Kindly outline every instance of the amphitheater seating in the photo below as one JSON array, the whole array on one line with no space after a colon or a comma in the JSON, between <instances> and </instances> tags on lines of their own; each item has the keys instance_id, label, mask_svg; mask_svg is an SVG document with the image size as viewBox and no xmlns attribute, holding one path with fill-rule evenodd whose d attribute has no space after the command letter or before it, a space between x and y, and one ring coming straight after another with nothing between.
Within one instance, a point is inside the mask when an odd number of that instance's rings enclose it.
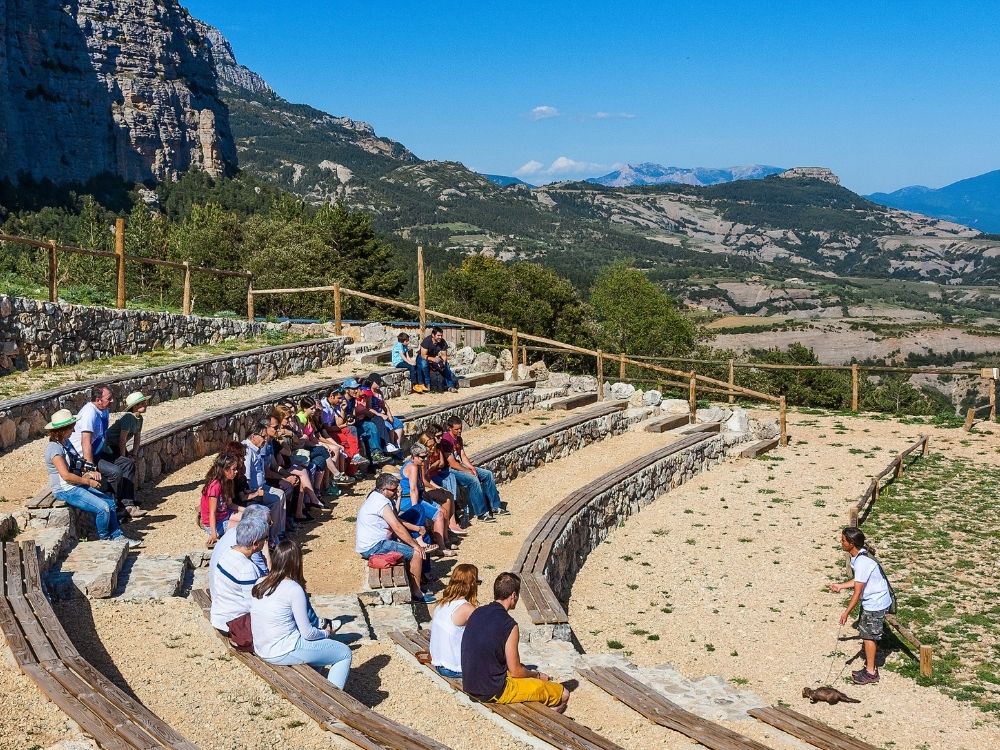
<instances>
[{"instance_id":1,"label":"amphitheater seating","mask_svg":"<svg viewBox=\"0 0 1000 750\"><path fill-rule=\"evenodd\" d=\"M596 393L581 393L552 400L548 407L553 410L570 410L591 404L598 401L598 397Z\"/></svg>"},{"instance_id":2,"label":"amphitheater seating","mask_svg":"<svg viewBox=\"0 0 1000 750\"><path fill-rule=\"evenodd\" d=\"M256 656L231 649L230 653L264 680L276 691L316 721L323 728L365 750L450 750L446 746L413 730L379 714L345 692L338 689L308 665L280 666L271 665ZM211 605L210 594L200 589L192 592L192 597L208 618ZM228 644L228 640L221 633L215 632Z\"/></svg>"},{"instance_id":3,"label":"amphitheater seating","mask_svg":"<svg viewBox=\"0 0 1000 750\"><path fill-rule=\"evenodd\" d=\"M648 432L661 433L690 424L690 414L686 413L671 414L648 422L644 429Z\"/></svg>"},{"instance_id":4,"label":"amphitheater seating","mask_svg":"<svg viewBox=\"0 0 1000 750\"><path fill-rule=\"evenodd\" d=\"M481 704L496 715L552 747L574 750L623 750L620 746L595 732L586 726L539 703L533 702L507 705L488 703ZM418 651L426 651L429 647L429 631L394 631L389 637L405 652L415 659ZM433 668L427 667L437 677L444 680L457 691L461 692L461 680L442 678Z\"/></svg>"},{"instance_id":5,"label":"amphitheater seating","mask_svg":"<svg viewBox=\"0 0 1000 750\"><path fill-rule=\"evenodd\" d=\"M475 387L505 381L505 373L501 371L494 372L464 375L459 377L459 386L464 388L467 387Z\"/></svg>"},{"instance_id":6,"label":"amphitheater seating","mask_svg":"<svg viewBox=\"0 0 1000 750\"><path fill-rule=\"evenodd\" d=\"M823 750L877 750L874 746L850 736L823 723L788 708L780 707L769 707L749 710L750 716Z\"/></svg>"},{"instance_id":7,"label":"amphitheater seating","mask_svg":"<svg viewBox=\"0 0 1000 750\"><path fill-rule=\"evenodd\" d=\"M652 690L620 669L597 667L580 671L582 675L614 698L653 722L684 735L713 750L769 750L768 747L680 707L659 693Z\"/></svg>"},{"instance_id":8,"label":"amphitheater seating","mask_svg":"<svg viewBox=\"0 0 1000 750\"><path fill-rule=\"evenodd\" d=\"M552 591L545 574L554 543L576 514L596 497L612 488L625 479L662 459L691 447L709 438L708 434L699 432L683 438L636 459L604 475L571 493L546 513L525 540L512 570L519 574L525 583L522 593L522 599L530 617L536 625L551 624L568 624L568 617L556 594Z\"/></svg>"},{"instance_id":9,"label":"amphitheater seating","mask_svg":"<svg viewBox=\"0 0 1000 750\"><path fill-rule=\"evenodd\" d=\"M197 750L196 746L186 740L146 708L109 681L80 655L60 624L42 589L36 547L32 542L10 543L0 546L0 569L3 575L3 585L0 600L0 625L20 669L37 684L43 693L74 721L105 750L154 750L160 748L175 750Z\"/></svg>"}]
</instances>

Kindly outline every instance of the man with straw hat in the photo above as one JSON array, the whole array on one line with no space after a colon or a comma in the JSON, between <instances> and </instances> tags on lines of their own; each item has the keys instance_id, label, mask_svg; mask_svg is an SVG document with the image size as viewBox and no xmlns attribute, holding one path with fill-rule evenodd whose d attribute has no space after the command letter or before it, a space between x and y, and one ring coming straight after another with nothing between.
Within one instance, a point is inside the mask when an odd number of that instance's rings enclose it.
<instances>
[{"instance_id":1,"label":"man with straw hat","mask_svg":"<svg viewBox=\"0 0 1000 750\"><path fill-rule=\"evenodd\" d=\"M112 462L123 456L135 456L139 449L144 415L148 399L143 393L137 391L129 394L125 401L125 411L111 426L106 433L102 455ZM130 439L132 443L132 448L127 447Z\"/></svg>"}]
</instances>

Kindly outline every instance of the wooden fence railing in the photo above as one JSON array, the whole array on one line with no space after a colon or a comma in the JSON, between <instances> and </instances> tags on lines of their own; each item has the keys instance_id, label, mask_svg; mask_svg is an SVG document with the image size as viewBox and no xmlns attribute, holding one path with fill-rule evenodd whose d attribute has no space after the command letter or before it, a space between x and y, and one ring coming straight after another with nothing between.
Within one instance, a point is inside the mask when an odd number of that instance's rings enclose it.
<instances>
[{"instance_id":1,"label":"wooden fence railing","mask_svg":"<svg viewBox=\"0 0 1000 750\"><path fill-rule=\"evenodd\" d=\"M123 310L126 306L127 294L125 270L127 263L164 267L181 271L183 275L183 295L182 310L184 315L191 315L193 306L192 287L192 273L201 273L222 277L233 277L246 279L250 290L253 284L253 275L247 272L226 270L193 265L189 262L181 262L125 255L125 219L117 219L115 226L115 251L89 249L70 245L60 245L54 240L42 241L22 237L0 234L0 242L16 244L47 250L48 258L48 300L55 303L58 299L58 270L60 254L74 254L114 259L116 263L116 307Z\"/></svg>"},{"instance_id":2,"label":"wooden fence railing","mask_svg":"<svg viewBox=\"0 0 1000 750\"><path fill-rule=\"evenodd\" d=\"M849 526L860 527L869 514L879 496L881 480L889 477L887 484L904 475L907 458L919 450L921 457L926 456L929 449L929 435L924 435L895 457L883 470L873 477L867 489L849 508ZM906 641L917 649L920 674L929 678L933 672L932 660L933 654L930 646L921 642L910 630L902 625L894 615L886 615L886 622ZM847 556L847 567L851 570L849 554Z\"/></svg>"}]
</instances>

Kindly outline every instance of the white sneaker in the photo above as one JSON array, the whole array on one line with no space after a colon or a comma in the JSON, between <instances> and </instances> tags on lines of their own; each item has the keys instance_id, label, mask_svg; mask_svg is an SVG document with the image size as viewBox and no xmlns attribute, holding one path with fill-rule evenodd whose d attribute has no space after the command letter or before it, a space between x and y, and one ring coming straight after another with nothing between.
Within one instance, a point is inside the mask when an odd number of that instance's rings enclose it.
<instances>
[{"instance_id":1,"label":"white sneaker","mask_svg":"<svg viewBox=\"0 0 1000 750\"><path fill-rule=\"evenodd\" d=\"M358 453L352 458L351 463L354 465L360 465L368 463L368 459L365 458L362 454Z\"/></svg>"},{"instance_id":2,"label":"white sneaker","mask_svg":"<svg viewBox=\"0 0 1000 750\"><path fill-rule=\"evenodd\" d=\"M390 442L386 444L386 451L390 453L394 453L399 452L400 448L396 445Z\"/></svg>"},{"instance_id":3,"label":"white sneaker","mask_svg":"<svg viewBox=\"0 0 1000 750\"><path fill-rule=\"evenodd\" d=\"M143 542L140 540L134 539L124 536L122 536L130 550L142 546Z\"/></svg>"}]
</instances>

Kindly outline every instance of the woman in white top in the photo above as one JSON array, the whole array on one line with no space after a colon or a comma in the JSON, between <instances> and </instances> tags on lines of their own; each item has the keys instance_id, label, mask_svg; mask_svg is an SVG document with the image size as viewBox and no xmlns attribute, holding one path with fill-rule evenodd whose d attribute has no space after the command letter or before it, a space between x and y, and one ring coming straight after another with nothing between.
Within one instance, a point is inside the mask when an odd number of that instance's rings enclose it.
<instances>
[{"instance_id":1,"label":"woman in white top","mask_svg":"<svg viewBox=\"0 0 1000 750\"><path fill-rule=\"evenodd\" d=\"M477 567L470 564L458 564L452 572L449 583L442 594L433 614L431 626L430 651L432 665L442 676L450 678L461 678L461 649L462 639L467 621L477 605L477 597L479 581Z\"/></svg>"},{"instance_id":2,"label":"woman in white top","mask_svg":"<svg viewBox=\"0 0 1000 750\"><path fill-rule=\"evenodd\" d=\"M281 665L308 664L314 667L329 667L328 680L342 690L351 667L352 653L348 646L334 639L329 625L325 630L314 627L309 621L301 552L296 541L286 540L279 543L272 552L270 572L254 586L250 605L251 627L255 653L269 663Z\"/></svg>"}]
</instances>

